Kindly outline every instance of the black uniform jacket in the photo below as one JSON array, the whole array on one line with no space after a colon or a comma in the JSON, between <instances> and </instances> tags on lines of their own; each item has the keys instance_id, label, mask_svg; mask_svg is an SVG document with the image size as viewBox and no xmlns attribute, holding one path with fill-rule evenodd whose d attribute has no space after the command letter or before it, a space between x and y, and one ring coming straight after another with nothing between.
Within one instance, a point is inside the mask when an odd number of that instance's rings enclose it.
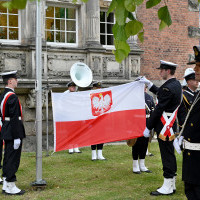
<instances>
[{"instance_id":1,"label":"black uniform jacket","mask_svg":"<svg viewBox=\"0 0 200 200\"><path fill-rule=\"evenodd\" d=\"M147 122L147 128L150 130L154 128L155 132L158 134L159 134L163 127L163 125L160 119L164 111L166 112L173 113L173 112L179 105L181 103L182 91L181 85L179 81L174 78L172 78L168 80L159 88L154 85L150 88L150 91L157 95L158 102L148 121ZM174 132L176 132L176 123L174 123L173 128Z\"/></svg>"},{"instance_id":2,"label":"black uniform jacket","mask_svg":"<svg viewBox=\"0 0 200 200\"><path fill-rule=\"evenodd\" d=\"M16 94L12 94L7 100L5 107L5 117L9 117L11 119L9 120L4 120L3 123L1 131L1 139L8 140L19 139L17 138L23 139L25 136L25 131L24 126L22 120L19 120L19 117L21 117L21 112L20 107L19 100ZM4 92L1 94L0 99L0 105L2 101L7 92L13 92L13 90L9 88L5 88Z\"/></svg>"},{"instance_id":3,"label":"black uniform jacket","mask_svg":"<svg viewBox=\"0 0 200 200\"><path fill-rule=\"evenodd\" d=\"M153 97L149 95L149 94L145 92L145 96L146 110L147 120L149 118L151 114L155 107L154 100L153 102Z\"/></svg>"},{"instance_id":4,"label":"black uniform jacket","mask_svg":"<svg viewBox=\"0 0 200 200\"><path fill-rule=\"evenodd\" d=\"M194 150L185 150L187 149L183 150L183 160L182 177L183 181L185 181L189 183L194 184L200 185L200 151ZM187 120L183 131L182 136L184 136L184 139L192 143L200 143L200 95L198 96L198 100L197 102L191 110L189 116Z\"/></svg>"},{"instance_id":5,"label":"black uniform jacket","mask_svg":"<svg viewBox=\"0 0 200 200\"><path fill-rule=\"evenodd\" d=\"M178 110L178 111L177 115L180 128L181 129L184 122L187 114L190 108L192 103L193 103L195 92L194 92L187 87L184 91L183 93L183 97L182 102Z\"/></svg>"}]
</instances>

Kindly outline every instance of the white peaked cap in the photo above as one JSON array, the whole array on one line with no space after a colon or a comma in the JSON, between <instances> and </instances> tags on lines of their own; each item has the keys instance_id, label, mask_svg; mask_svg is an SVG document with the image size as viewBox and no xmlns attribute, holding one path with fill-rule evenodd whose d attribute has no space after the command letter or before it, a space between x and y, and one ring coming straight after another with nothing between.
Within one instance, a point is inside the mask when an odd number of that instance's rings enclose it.
<instances>
[{"instance_id":1,"label":"white peaked cap","mask_svg":"<svg viewBox=\"0 0 200 200\"><path fill-rule=\"evenodd\" d=\"M0 76L5 76L15 74L18 72L16 71L8 71L10 72L5 72L0 74Z\"/></svg>"},{"instance_id":2,"label":"white peaked cap","mask_svg":"<svg viewBox=\"0 0 200 200\"><path fill-rule=\"evenodd\" d=\"M185 71L183 78L184 76L184 78L188 76L189 75L194 73L195 75L195 70L194 72L193 68L187 68Z\"/></svg>"},{"instance_id":3,"label":"white peaked cap","mask_svg":"<svg viewBox=\"0 0 200 200\"><path fill-rule=\"evenodd\" d=\"M165 60L160 60L160 64L163 65L167 65L177 67L177 64L171 62L163 61Z\"/></svg>"}]
</instances>

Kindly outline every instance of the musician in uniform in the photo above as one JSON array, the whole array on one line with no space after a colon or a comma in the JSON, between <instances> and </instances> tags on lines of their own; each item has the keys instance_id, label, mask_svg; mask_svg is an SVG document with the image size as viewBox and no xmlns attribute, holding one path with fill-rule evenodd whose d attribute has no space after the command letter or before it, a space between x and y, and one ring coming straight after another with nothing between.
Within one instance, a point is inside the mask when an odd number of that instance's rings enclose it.
<instances>
[{"instance_id":1,"label":"musician in uniform","mask_svg":"<svg viewBox=\"0 0 200 200\"><path fill-rule=\"evenodd\" d=\"M190 200L200 200L200 175L199 171L200 167L200 93L199 91L196 95L195 99L192 104L187 116L186 117L185 122L182 129L180 133L181 135L180 137L176 138L176 141L179 145L179 150L181 144L183 148L183 153L182 176L182 180L184 181L185 191L186 197ZM194 68L195 74L195 79L196 81L200 81L200 46L194 46L195 60L189 63L190 64L196 64Z\"/></svg>"},{"instance_id":2,"label":"musician in uniform","mask_svg":"<svg viewBox=\"0 0 200 200\"><path fill-rule=\"evenodd\" d=\"M106 158L104 157L102 153L103 147L104 144L102 142L101 144L97 144L91 145L92 155L92 161L94 161L98 159L99 160L106 160ZM92 83L92 89L94 90L96 89L100 89L102 86L101 82L97 81L96 81ZM97 153L96 151L97 149Z\"/></svg>"},{"instance_id":3,"label":"musician in uniform","mask_svg":"<svg viewBox=\"0 0 200 200\"><path fill-rule=\"evenodd\" d=\"M17 86L18 83L17 78L17 71L10 71L12 72L7 72L0 74L2 76L5 87L5 91L1 94L0 98L1 112L2 120L1 139L3 139L5 143L5 150L3 164L3 185L2 192L9 195L22 195L26 192L20 189L15 185L16 177L16 173L18 169L20 162L22 146L22 141L25 136L25 131L22 119L22 108L19 100L14 90Z\"/></svg>"},{"instance_id":4,"label":"musician in uniform","mask_svg":"<svg viewBox=\"0 0 200 200\"><path fill-rule=\"evenodd\" d=\"M182 102L178 110L177 116L178 118L179 125L179 129L180 131L185 120L187 114L190 108L192 103L193 103L195 94L198 87L199 82L195 80L195 70L194 72L193 68L187 68L185 71L184 78L187 84L187 85L183 92L183 97Z\"/></svg>"},{"instance_id":5,"label":"musician in uniform","mask_svg":"<svg viewBox=\"0 0 200 200\"><path fill-rule=\"evenodd\" d=\"M2 161L3 147L3 141L0 137L0 169L2 169ZM0 136L1 134L1 128L2 124L1 123L1 115L0 118ZM3 181L1 177L0 178L0 183L2 186L3 182Z\"/></svg>"},{"instance_id":6,"label":"musician in uniform","mask_svg":"<svg viewBox=\"0 0 200 200\"><path fill-rule=\"evenodd\" d=\"M72 81L71 81L67 84L68 90L67 90L63 93L75 92L76 90L76 84ZM78 153L82 153L79 149L78 147L73 147L75 148L70 148L68 152L69 154Z\"/></svg>"},{"instance_id":7,"label":"musician in uniform","mask_svg":"<svg viewBox=\"0 0 200 200\"><path fill-rule=\"evenodd\" d=\"M177 168L176 158L174 152L173 140L175 136L177 125L175 120L177 111L179 106L181 102L182 90L180 82L174 76L177 65L171 62L167 62L161 60L159 70L160 68L160 75L162 79L167 81L160 87L157 87L150 81L144 77L140 77L140 82L147 84L150 91L157 95L158 102L147 123L147 126L144 132L145 137L150 137L150 130L154 129L157 134L163 167L163 171L164 181L163 185L155 191L151 192L151 195L157 196L160 195L166 195L173 194L176 190L175 179Z\"/></svg>"},{"instance_id":8,"label":"musician in uniform","mask_svg":"<svg viewBox=\"0 0 200 200\"><path fill-rule=\"evenodd\" d=\"M144 137L141 137L137 138L135 143L132 147L132 151L133 165L133 173L137 174L141 174L141 172L151 173L152 171L149 170L145 165L145 160L148 144L149 140L150 139L143 136ZM146 122L149 118L151 113L155 106L153 99L153 97L148 94L147 95L146 88L145 86L145 98L146 116Z\"/></svg>"}]
</instances>

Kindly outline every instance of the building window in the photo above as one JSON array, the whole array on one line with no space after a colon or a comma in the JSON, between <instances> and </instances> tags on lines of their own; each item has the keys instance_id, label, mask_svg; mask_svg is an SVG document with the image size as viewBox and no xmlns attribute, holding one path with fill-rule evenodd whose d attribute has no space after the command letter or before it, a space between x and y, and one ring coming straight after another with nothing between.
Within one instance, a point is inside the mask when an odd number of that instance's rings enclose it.
<instances>
[{"instance_id":1,"label":"building window","mask_svg":"<svg viewBox=\"0 0 200 200\"><path fill-rule=\"evenodd\" d=\"M51 43L68 44L77 44L77 9L73 8L68 8L58 7L48 6L46 10L46 25L45 29L46 37L46 41Z\"/></svg>"},{"instance_id":2,"label":"building window","mask_svg":"<svg viewBox=\"0 0 200 200\"><path fill-rule=\"evenodd\" d=\"M114 13L110 13L108 17L107 16L107 12L105 12L101 11L100 14L100 43L103 45L114 45L114 39L112 31L112 28L115 22L114 19Z\"/></svg>"},{"instance_id":3,"label":"building window","mask_svg":"<svg viewBox=\"0 0 200 200\"><path fill-rule=\"evenodd\" d=\"M17 9L15 9L9 10L9 9L2 6L3 3L5 3L5 1L0 1L0 41L3 42L15 41L19 41L19 14Z\"/></svg>"}]
</instances>

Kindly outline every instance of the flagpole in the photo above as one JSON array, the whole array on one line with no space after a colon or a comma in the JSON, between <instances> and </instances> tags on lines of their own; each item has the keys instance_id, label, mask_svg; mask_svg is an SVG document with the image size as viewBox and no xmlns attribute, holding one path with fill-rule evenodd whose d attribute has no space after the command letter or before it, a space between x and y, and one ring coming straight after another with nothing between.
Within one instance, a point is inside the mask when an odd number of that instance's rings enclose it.
<instances>
[{"instance_id":1,"label":"flagpole","mask_svg":"<svg viewBox=\"0 0 200 200\"><path fill-rule=\"evenodd\" d=\"M41 187L45 186L46 185L46 181L42 179L42 42L41 21L41 10L42 0L37 0L36 3L36 8L37 6L36 13L36 82L35 86L36 92L36 181L32 183L32 186Z\"/></svg>"}]
</instances>

